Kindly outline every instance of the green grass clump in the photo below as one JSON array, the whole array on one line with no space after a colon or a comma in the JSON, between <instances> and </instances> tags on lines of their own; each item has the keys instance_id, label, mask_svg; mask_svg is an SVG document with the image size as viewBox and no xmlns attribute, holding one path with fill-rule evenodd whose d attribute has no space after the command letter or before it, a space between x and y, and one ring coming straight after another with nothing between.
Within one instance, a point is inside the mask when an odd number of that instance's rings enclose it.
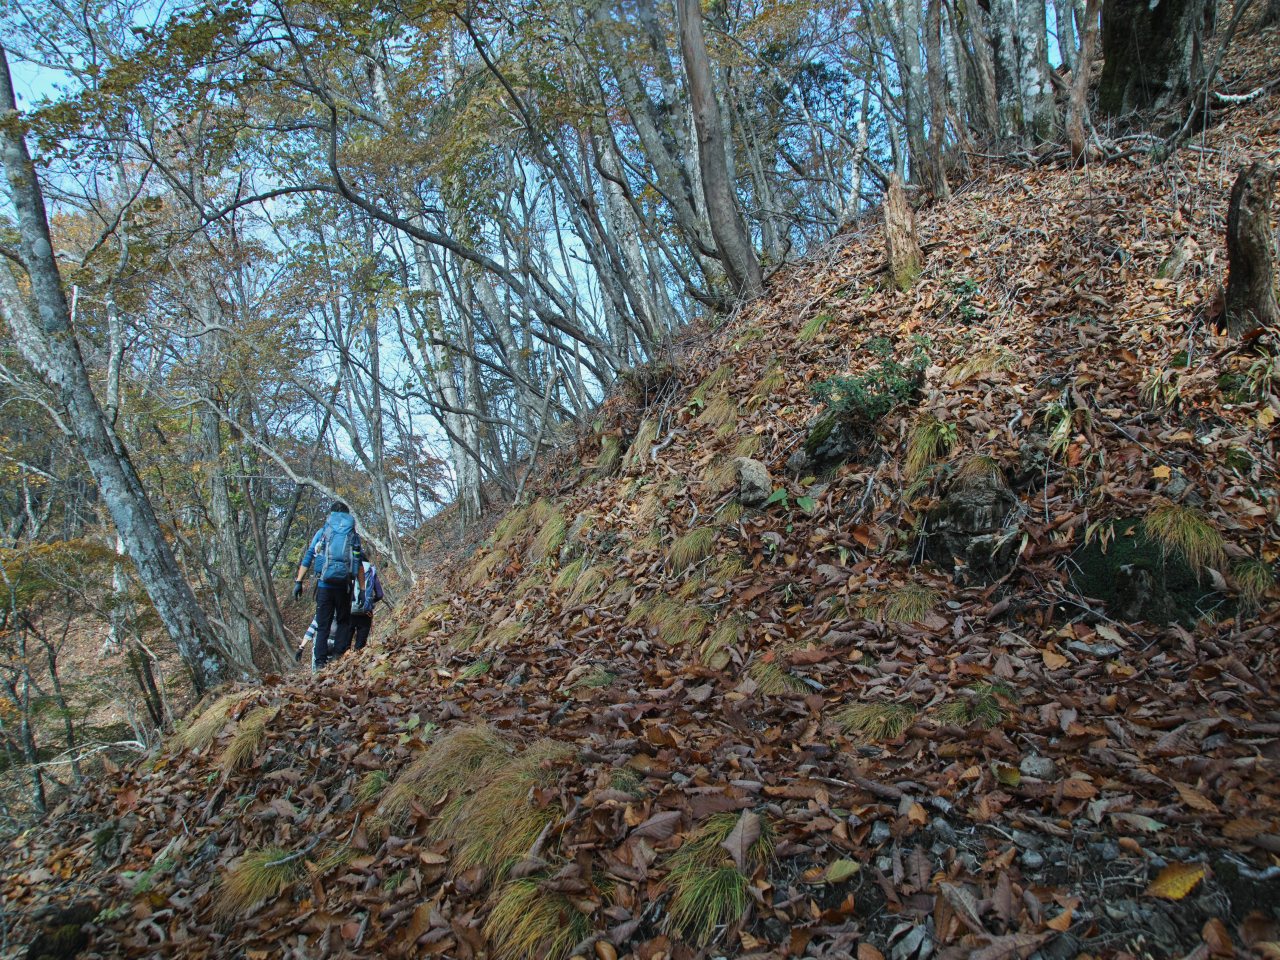
<instances>
[{"instance_id":1,"label":"green grass clump","mask_svg":"<svg viewBox=\"0 0 1280 960\"><path fill-rule=\"evenodd\" d=\"M605 571L598 565L584 567L575 578L568 598L570 602L575 603L595 596L605 579Z\"/></svg>"},{"instance_id":2,"label":"green grass clump","mask_svg":"<svg viewBox=\"0 0 1280 960\"><path fill-rule=\"evenodd\" d=\"M487 674L491 668L491 664L489 660L481 659L470 664L460 672L458 677L459 681L467 681L479 678Z\"/></svg>"},{"instance_id":3,"label":"green grass clump","mask_svg":"<svg viewBox=\"0 0 1280 960\"><path fill-rule=\"evenodd\" d=\"M949 369L944 378L947 383L959 384L975 377L986 375L993 372L1011 370L1016 361L1016 356L1008 350L1000 349L999 350L982 352L972 355Z\"/></svg>"},{"instance_id":4,"label":"green grass clump","mask_svg":"<svg viewBox=\"0 0 1280 960\"><path fill-rule=\"evenodd\" d=\"M905 479L913 480L921 475L934 460L949 451L957 439L957 432L954 425L940 420L932 414L925 414L915 421L909 433L904 470Z\"/></svg>"},{"instance_id":5,"label":"green grass clump","mask_svg":"<svg viewBox=\"0 0 1280 960\"><path fill-rule=\"evenodd\" d=\"M753 389L747 405L754 409L765 403L775 396L786 383L786 377L780 365L776 361L769 364ZM739 456L751 456L751 453L738 453Z\"/></svg>"},{"instance_id":6,"label":"green grass clump","mask_svg":"<svg viewBox=\"0 0 1280 960\"><path fill-rule=\"evenodd\" d=\"M708 527L696 527L677 538L669 549L667 559L670 569L676 573L682 573L708 556L714 547L716 536L715 528Z\"/></svg>"},{"instance_id":7,"label":"green grass clump","mask_svg":"<svg viewBox=\"0 0 1280 960\"><path fill-rule=\"evenodd\" d=\"M531 509L527 506L509 510L505 516L498 522L493 531L493 540L495 549L502 549L514 543L528 531Z\"/></svg>"},{"instance_id":8,"label":"green grass clump","mask_svg":"<svg viewBox=\"0 0 1280 960\"><path fill-rule=\"evenodd\" d=\"M1249 612L1258 610L1262 600L1275 583L1274 572L1271 565L1257 559L1246 559L1237 562L1232 569L1232 575L1236 585L1241 606Z\"/></svg>"},{"instance_id":9,"label":"green grass clump","mask_svg":"<svg viewBox=\"0 0 1280 960\"><path fill-rule=\"evenodd\" d=\"M526 626L522 621L508 620L496 625L485 634L483 638L484 648L490 650L500 650L519 638L525 632Z\"/></svg>"},{"instance_id":10,"label":"green grass clump","mask_svg":"<svg viewBox=\"0 0 1280 960\"><path fill-rule=\"evenodd\" d=\"M702 482L710 496L714 497L720 495L734 486L736 482L736 469L732 458L718 457L707 464L702 473Z\"/></svg>"},{"instance_id":11,"label":"green grass clump","mask_svg":"<svg viewBox=\"0 0 1280 960\"><path fill-rule=\"evenodd\" d=\"M976 455L966 460L954 473L951 484L957 489L968 489L979 487L1008 486L1000 462L988 455Z\"/></svg>"},{"instance_id":12,"label":"green grass clump","mask_svg":"<svg viewBox=\"0 0 1280 960\"><path fill-rule=\"evenodd\" d=\"M479 557L469 570L465 578L465 583L469 586L477 586L490 580L495 569L504 558L505 554L497 549Z\"/></svg>"},{"instance_id":13,"label":"green grass clump","mask_svg":"<svg viewBox=\"0 0 1280 960\"><path fill-rule=\"evenodd\" d=\"M378 807L377 813L392 824L406 817L415 802L426 808L431 808L448 796L457 796L475 789L483 782L486 769L507 759L511 752L511 746L490 727L480 725L456 728L436 741L397 776Z\"/></svg>"},{"instance_id":14,"label":"green grass clump","mask_svg":"<svg viewBox=\"0 0 1280 960\"><path fill-rule=\"evenodd\" d=\"M174 740L180 748L185 750L202 749L212 743L224 727L233 709L250 696L254 694L252 690L225 695L217 699L194 720L174 735Z\"/></svg>"},{"instance_id":15,"label":"green grass clump","mask_svg":"<svg viewBox=\"0 0 1280 960\"><path fill-rule=\"evenodd\" d=\"M758 454L763 444L763 439L759 434L751 433L740 437L733 449L732 458L740 457L753 458Z\"/></svg>"},{"instance_id":16,"label":"green grass clump","mask_svg":"<svg viewBox=\"0 0 1280 960\"><path fill-rule=\"evenodd\" d=\"M556 805L538 806L533 799L534 789L552 786L559 775L556 767L573 755L572 746L551 740L542 740L531 745L521 753L486 768L487 777L472 792L451 807L450 814L436 822L436 837L452 837L455 841L454 870L460 873L479 865L500 876L513 864L526 856L545 827L559 819L563 811Z\"/></svg>"},{"instance_id":17,"label":"green grass clump","mask_svg":"<svg viewBox=\"0 0 1280 960\"><path fill-rule=\"evenodd\" d=\"M597 689L611 686L616 680L618 675L602 667L596 667L583 675L570 685L569 689L573 690L580 689Z\"/></svg>"},{"instance_id":18,"label":"green grass clump","mask_svg":"<svg viewBox=\"0 0 1280 960\"><path fill-rule=\"evenodd\" d=\"M234 733L221 755L218 762L224 773L230 773L241 768L250 762L265 738L269 726L279 712L279 706L262 706L251 711L238 722Z\"/></svg>"},{"instance_id":19,"label":"green grass clump","mask_svg":"<svg viewBox=\"0 0 1280 960\"><path fill-rule=\"evenodd\" d=\"M588 559L583 555L567 564L558 571L552 582L553 588L562 590L572 585L577 579L586 565Z\"/></svg>"},{"instance_id":20,"label":"green grass clump","mask_svg":"<svg viewBox=\"0 0 1280 960\"><path fill-rule=\"evenodd\" d=\"M802 327L796 336L797 342L809 342L817 338L834 317L830 312L822 312L809 319Z\"/></svg>"},{"instance_id":21,"label":"green grass clump","mask_svg":"<svg viewBox=\"0 0 1280 960\"><path fill-rule=\"evenodd\" d=\"M837 723L846 734L865 741L893 740L902 734L915 719L916 712L910 705L879 702L855 704L839 712L835 718Z\"/></svg>"},{"instance_id":22,"label":"green grass clump","mask_svg":"<svg viewBox=\"0 0 1280 960\"><path fill-rule=\"evenodd\" d=\"M943 704L938 708L937 717L943 723L964 727L977 726L988 729L1002 723L1006 715L1005 703L1017 704L1017 697L1012 688L1003 682L985 682L976 684L961 692L961 696Z\"/></svg>"},{"instance_id":23,"label":"green grass clump","mask_svg":"<svg viewBox=\"0 0 1280 960\"><path fill-rule=\"evenodd\" d=\"M747 673L756 684L760 693L767 696L793 695L806 692L810 689L803 681L773 662L760 659L752 663Z\"/></svg>"},{"instance_id":24,"label":"green grass clump","mask_svg":"<svg viewBox=\"0 0 1280 960\"><path fill-rule=\"evenodd\" d=\"M672 891L668 912L668 923L682 937L703 948L710 943L720 927L740 921L745 915L750 904L749 875L768 866L773 858L773 830L767 819L761 818L761 836L749 847L745 872L739 869L723 846L738 823L739 814L725 813L713 816L671 856L667 881Z\"/></svg>"},{"instance_id":25,"label":"green grass clump","mask_svg":"<svg viewBox=\"0 0 1280 960\"><path fill-rule=\"evenodd\" d=\"M378 769L370 771L363 776L356 787L356 796L359 803L364 804L371 802L382 794L390 782L390 778L385 770Z\"/></svg>"},{"instance_id":26,"label":"green grass clump","mask_svg":"<svg viewBox=\"0 0 1280 960\"><path fill-rule=\"evenodd\" d=\"M725 392L718 392L709 398L698 419L700 424L714 428L717 435L722 436L727 435L736 425L738 413L738 407L735 401Z\"/></svg>"},{"instance_id":27,"label":"green grass clump","mask_svg":"<svg viewBox=\"0 0 1280 960\"><path fill-rule=\"evenodd\" d=\"M914 584L907 584L890 592L885 598L881 606L882 615L885 621L899 623L911 623L923 621L937 603L940 597L939 592L932 588Z\"/></svg>"},{"instance_id":28,"label":"green grass clump","mask_svg":"<svg viewBox=\"0 0 1280 960\"><path fill-rule=\"evenodd\" d=\"M223 877L214 902L214 911L219 917L228 918L243 914L264 901L277 899L286 889L302 877L304 870L302 859L281 846L270 846L263 849L246 853Z\"/></svg>"},{"instance_id":29,"label":"green grass clump","mask_svg":"<svg viewBox=\"0 0 1280 960\"><path fill-rule=\"evenodd\" d=\"M730 616L721 620L700 647L699 658L703 664L714 669L723 669L730 661L729 648L741 640L746 621L738 616Z\"/></svg>"},{"instance_id":30,"label":"green grass clump","mask_svg":"<svg viewBox=\"0 0 1280 960\"><path fill-rule=\"evenodd\" d=\"M734 372L734 366L725 364L716 368L691 394L691 399L698 403L705 403L708 395L731 378Z\"/></svg>"},{"instance_id":31,"label":"green grass clump","mask_svg":"<svg viewBox=\"0 0 1280 960\"><path fill-rule=\"evenodd\" d=\"M744 513L744 506L735 500L725 504L717 514L718 521L726 525L732 525L738 523Z\"/></svg>"},{"instance_id":32,"label":"green grass clump","mask_svg":"<svg viewBox=\"0 0 1280 960\"><path fill-rule=\"evenodd\" d=\"M536 561L549 556L559 549L565 538L566 532L566 521L564 515L558 510L554 510L540 526L538 531L533 540L530 550L531 557Z\"/></svg>"},{"instance_id":33,"label":"green grass clump","mask_svg":"<svg viewBox=\"0 0 1280 960\"><path fill-rule=\"evenodd\" d=\"M1198 576L1207 567L1221 570L1225 564L1226 558L1223 538L1205 514L1196 508L1165 501L1154 505L1142 522L1143 532L1166 552L1179 555Z\"/></svg>"},{"instance_id":34,"label":"green grass clump","mask_svg":"<svg viewBox=\"0 0 1280 960\"><path fill-rule=\"evenodd\" d=\"M651 448L657 439L658 425L656 420L646 418L641 424L623 460L623 469L627 471L642 469L648 460Z\"/></svg>"},{"instance_id":35,"label":"green grass clump","mask_svg":"<svg viewBox=\"0 0 1280 960\"><path fill-rule=\"evenodd\" d=\"M565 960L574 946L586 939L591 933L591 920L566 895L543 887L546 878L525 877L506 881L494 895L489 916L484 926L484 933L494 948L493 956L511 958L540 958L544 960Z\"/></svg>"},{"instance_id":36,"label":"green grass clump","mask_svg":"<svg viewBox=\"0 0 1280 960\"><path fill-rule=\"evenodd\" d=\"M601 438L601 449L594 466L594 473L597 478L602 478L610 476L615 472L622 460L621 440L615 435L609 434Z\"/></svg>"}]
</instances>

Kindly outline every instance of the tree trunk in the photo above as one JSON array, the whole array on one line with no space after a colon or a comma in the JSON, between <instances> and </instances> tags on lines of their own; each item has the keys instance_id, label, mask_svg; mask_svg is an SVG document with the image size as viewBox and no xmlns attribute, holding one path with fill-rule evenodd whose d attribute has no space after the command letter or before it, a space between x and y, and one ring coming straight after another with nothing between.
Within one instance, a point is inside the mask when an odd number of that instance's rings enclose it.
<instances>
[{"instance_id":1,"label":"tree trunk","mask_svg":"<svg viewBox=\"0 0 1280 960\"><path fill-rule=\"evenodd\" d=\"M1079 164L1085 156L1087 132L1089 125L1087 98L1092 63L1098 31L1098 12L1099 0L1088 0L1086 9L1083 36L1070 91L1067 115L1067 137L1073 161Z\"/></svg>"},{"instance_id":2,"label":"tree trunk","mask_svg":"<svg viewBox=\"0 0 1280 960\"><path fill-rule=\"evenodd\" d=\"M914 214L907 200L901 179L895 173L891 178L884 202L885 230L891 274L894 285L901 291L906 291L913 285L921 270L922 254L917 241Z\"/></svg>"},{"instance_id":3,"label":"tree trunk","mask_svg":"<svg viewBox=\"0 0 1280 960\"><path fill-rule=\"evenodd\" d=\"M992 0L991 11L996 82L1002 136L1046 140L1053 136L1057 124L1047 54L1046 14L1045 3L1032 0Z\"/></svg>"},{"instance_id":4,"label":"tree trunk","mask_svg":"<svg viewBox=\"0 0 1280 960\"><path fill-rule=\"evenodd\" d=\"M1116 116L1139 110L1166 108L1189 94L1201 80L1200 42L1206 17L1212 15L1217 0L1163 0L1155 4L1147 0L1107 0L1102 9L1102 49L1104 64L1098 87L1098 107L1108 115Z\"/></svg>"},{"instance_id":5,"label":"tree trunk","mask_svg":"<svg viewBox=\"0 0 1280 960\"><path fill-rule=\"evenodd\" d=\"M1232 336L1239 337L1261 327L1273 329L1280 325L1280 308L1277 304L1275 268L1275 241L1271 228L1271 208L1276 186L1277 170L1260 163L1255 163L1239 175L1232 189L1227 222L1227 245L1229 264L1225 309L1226 327Z\"/></svg>"},{"instance_id":6,"label":"tree trunk","mask_svg":"<svg viewBox=\"0 0 1280 960\"><path fill-rule=\"evenodd\" d=\"M0 46L0 141L8 196L16 213L22 263L27 272L36 309L34 316L8 266L0 270L0 288L6 316L19 351L55 394L68 413L69 424L121 538L138 569L140 579L179 652L191 670L197 691L203 692L221 682L228 674L213 632L160 530L159 522L128 454L110 429L92 388L74 332L52 245L41 189L22 134L5 48Z\"/></svg>"},{"instance_id":7,"label":"tree trunk","mask_svg":"<svg viewBox=\"0 0 1280 960\"><path fill-rule=\"evenodd\" d=\"M1054 0L1054 7L1058 46L1063 65L1069 70L1074 70L1079 59L1077 55L1074 20L1073 0Z\"/></svg>"},{"instance_id":8,"label":"tree trunk","mask_svg":"<svg viewBox=\"0 0 1280 960\"><path fill-rule=\"evenodd\" d=\"M701 6L694 0L676 0L680 41L694 123L697 133L699 162L704 200L710 227L735 296L751 299L763 291L762 274L741 214L727 167L723 128L711 73L709 58L703 34Z\"/></svg>"},{"instance_id":9,"label":"tree trunk","mask_svg":"<svg viewBox=\"0 0 1280 960\"><path fill-rule=\"evenodd\" d=\"M927 77L930 107L929 136L929 156L930 186L936 198L943 200L950 198L950 190L947 182L943 154L943 147L947 106L945 90L946 68L942 55L942 0L929 0L926 19Z\"/></svg>"}]
</instances>

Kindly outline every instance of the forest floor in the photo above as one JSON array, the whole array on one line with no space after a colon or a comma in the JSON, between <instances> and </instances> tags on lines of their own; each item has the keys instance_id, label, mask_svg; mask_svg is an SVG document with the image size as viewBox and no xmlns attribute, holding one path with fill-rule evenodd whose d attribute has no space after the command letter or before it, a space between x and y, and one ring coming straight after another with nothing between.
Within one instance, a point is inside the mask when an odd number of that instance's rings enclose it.
<instances>
[{"instance_id":1,"label":"forest floor","mask_svg":"<svg viewBox=\"0 0 1280 960\"><path fill-rule=\"evenodd\" d=\"M505 514L478 550L455 544L379 645L316 676L277 678L221 697L143 762L108 773L4 850L4 956L20 956L33 935L67 937L67 956L214 957L628 955L646 959L708 955L916 958L1280 956L1280 697L1277 692L1280 347L1272 333L1235 343L1214 330L1230 185L1249 162L1280 156L1280 90L1221 115L1218 125L1159 165L1144 155L1081 170L991 162L945 201L918 211L924 271L905 295L885 284L882 227L871 218L771 281L768 294L716 327L691 330L669 362L629 375L590 433L551 459L529 505ZM861 430L837 426L818 462L798 458L824 408L811 388L833 376L914 379L911 397ZM733 461L745 455L769 468L769 504L742 509ZM1251 73L1229 62L1222 86L1240 93L1271 77L1274 31ZM832 402L855 402L859 385L846 380Z\"/></svg>"}]
</instances>

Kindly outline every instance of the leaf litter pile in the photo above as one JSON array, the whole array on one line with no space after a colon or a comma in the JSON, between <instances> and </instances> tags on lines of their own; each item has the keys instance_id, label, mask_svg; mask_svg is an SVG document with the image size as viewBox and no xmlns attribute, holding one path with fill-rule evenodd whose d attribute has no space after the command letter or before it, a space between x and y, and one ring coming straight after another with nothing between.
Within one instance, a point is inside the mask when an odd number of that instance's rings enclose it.
<instances>
[{"instance_id":1,"label":"leaf litter pile","mask_svg":"<svg viewBox=\"0 0 1280 960\"><path fill-rule=\"evenodd\" d=\"M947 202L918 212L925 270L906 295L886 284L880 225L870 220L771 284L771 293L717 329L695 331L670 361L626 374L593 429L551 463L540 489L449 571L430 572L382 646L314 678L279 679L205 703L156 755L112 774L6 850L2 895L26 939L75 915L97 956L688 957L698 954L877 958L1280 955L1279 703L1275 691L1279 348L1271 334L1238 345L1212 327L1230 183L1243 164L1279 150L1276 96L1234 111L1195 148L1159 166L1123 161L1082 171L993 167ZM767 497L740 503L741 457L768 468Z\"/></svg>"}]
</instances>

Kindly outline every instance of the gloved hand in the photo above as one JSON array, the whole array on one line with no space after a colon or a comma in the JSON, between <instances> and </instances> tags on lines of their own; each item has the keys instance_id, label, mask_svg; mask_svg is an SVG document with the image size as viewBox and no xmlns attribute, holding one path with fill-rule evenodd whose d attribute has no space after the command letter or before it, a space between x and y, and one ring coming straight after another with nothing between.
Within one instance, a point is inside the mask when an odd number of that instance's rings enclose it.
<instances>
[{"instance_id":1,"label":"gloved hand","mask_svg":"<svg viewBox=\"0 0 1280 960\"><path fill-rule=\"evenodd\" d=\"M303 586L302 581L295 581L292 592L294 599L297 600L301 598L303 590Z\"/></svg>"},{"instance_id":2,"label":"gloved hand","mask_svg":"<svg viewBox=\"0 0 1280 960\"><path fill-rule=\"evenodd\" d=\"M363 612L368 612L369 608L367 601L366 591L362 589L358 591L358 597L357 608Z\"/></svg>"}]
</instances>

